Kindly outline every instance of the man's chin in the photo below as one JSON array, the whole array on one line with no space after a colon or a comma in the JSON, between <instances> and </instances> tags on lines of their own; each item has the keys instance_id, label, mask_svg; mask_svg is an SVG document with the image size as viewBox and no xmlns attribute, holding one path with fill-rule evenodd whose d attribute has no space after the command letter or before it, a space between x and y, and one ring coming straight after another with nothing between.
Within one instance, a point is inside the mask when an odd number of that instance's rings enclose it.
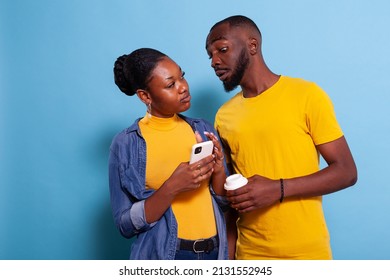
<instances>
[{"instance_id":1,"label":"man's chin","mask_svg":"<svg viewBox=\"0 0 390 280\"><path fill-rule=\"evenodd\" d=\"M237 88L238 86L239 85L235 84L234 85L227 82L223 82L223 85L226 92L229 92Z\"/></svg>"}]
</instances>

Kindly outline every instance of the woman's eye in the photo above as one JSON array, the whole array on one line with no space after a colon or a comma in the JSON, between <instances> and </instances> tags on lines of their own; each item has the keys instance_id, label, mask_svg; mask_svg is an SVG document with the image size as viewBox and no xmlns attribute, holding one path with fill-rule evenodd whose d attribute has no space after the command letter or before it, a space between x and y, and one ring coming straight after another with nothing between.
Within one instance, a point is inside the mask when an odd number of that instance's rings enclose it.
<instances>
[{"instance_id":1,"label":"woman's eye","mask_svg":"<svg viewBox=\"0 0 390 280\"><path fill-rule=\"evenodd\" d=\"M175 83L174 82L169 84L168 85L168 86L166 87L171 88L173 87Z\"/></svg>"}]
</instances>

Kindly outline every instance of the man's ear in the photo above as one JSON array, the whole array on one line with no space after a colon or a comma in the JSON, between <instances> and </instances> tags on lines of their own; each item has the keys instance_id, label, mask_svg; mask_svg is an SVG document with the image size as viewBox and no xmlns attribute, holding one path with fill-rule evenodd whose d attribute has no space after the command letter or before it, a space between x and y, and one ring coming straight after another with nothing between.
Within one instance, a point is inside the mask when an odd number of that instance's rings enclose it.
<instances>
[{"instance_id":1,"label":"man's ear","mask_svg":"<svg viewBox=\"0 0 390 280\"><path fill-rule=\"evenodd\" d=\"M136 93L138 97L144 104L149 105L151 104L151 97L149 92L145 90L141 89L138 89L136 92Z\"/></svg>"},{"instance_id":2,"label":"man's ear","mask_svg":"<svg viewBox=\"0 0 390 280\"><path fill-rule=\"evenodd\" d=\"M253 55L257 54L259 47L259 43L257 39L255 38L250 38L248 41L248 45L250 54Z\"/></svg>"}]
</instances>

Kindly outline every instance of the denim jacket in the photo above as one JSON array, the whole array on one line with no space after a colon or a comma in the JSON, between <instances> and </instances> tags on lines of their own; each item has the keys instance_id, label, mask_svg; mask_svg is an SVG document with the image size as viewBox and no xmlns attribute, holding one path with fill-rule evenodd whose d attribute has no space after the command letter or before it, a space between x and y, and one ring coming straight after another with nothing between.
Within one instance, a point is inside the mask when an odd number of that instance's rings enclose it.
<instances>
[{"instance_id":1,"label":"denim jacket","mask_svg":"<svg viewBox=\"0 0 390 280\"><path fill-rule=\"evenodd\" d=\"M170 206L159 220L151 224L147 223L145 218L144 203L147 198L153 194L154 190L145 188L146 158L146 142L142 136L138 123L140 119L137 119L134 124L115 136L110 147L109 166L109 184L112 210L115 223L121 234L126 238L137 237L132 244L131 248L130 259L139 259L143 260L152 259L156 259L173 260L175 256L177 240L177 221ZM226 231L226 227L222 209L228 206L226 198L216 195L210 186L210 191L212 195L212 201L219 239L219 259L227 259L228 255ZM191 126L194 131L198 131L205 140L204 131L212 132L217 135L212 125L201 119L194 119L179 115L183 119Z\"/></svg>"}]
</instances>

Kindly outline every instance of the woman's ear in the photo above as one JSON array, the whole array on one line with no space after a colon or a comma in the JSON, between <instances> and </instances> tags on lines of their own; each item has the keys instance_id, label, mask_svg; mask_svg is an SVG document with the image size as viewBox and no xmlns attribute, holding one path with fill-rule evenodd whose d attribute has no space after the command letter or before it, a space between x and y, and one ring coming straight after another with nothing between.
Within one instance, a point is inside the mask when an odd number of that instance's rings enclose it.
<instances>
[{"instance_id":1,"label":"woman's ear","mask_svg":"<svg viewBox=\"0 0 390 280\"><path fill-rule=\"evenodd\" d=\"M143 103L147 105L151 104L151 98L150 93L145 90L141 89L138 89L136 92L136 93L138 97Z\"/></svg>"}]
</instances>

